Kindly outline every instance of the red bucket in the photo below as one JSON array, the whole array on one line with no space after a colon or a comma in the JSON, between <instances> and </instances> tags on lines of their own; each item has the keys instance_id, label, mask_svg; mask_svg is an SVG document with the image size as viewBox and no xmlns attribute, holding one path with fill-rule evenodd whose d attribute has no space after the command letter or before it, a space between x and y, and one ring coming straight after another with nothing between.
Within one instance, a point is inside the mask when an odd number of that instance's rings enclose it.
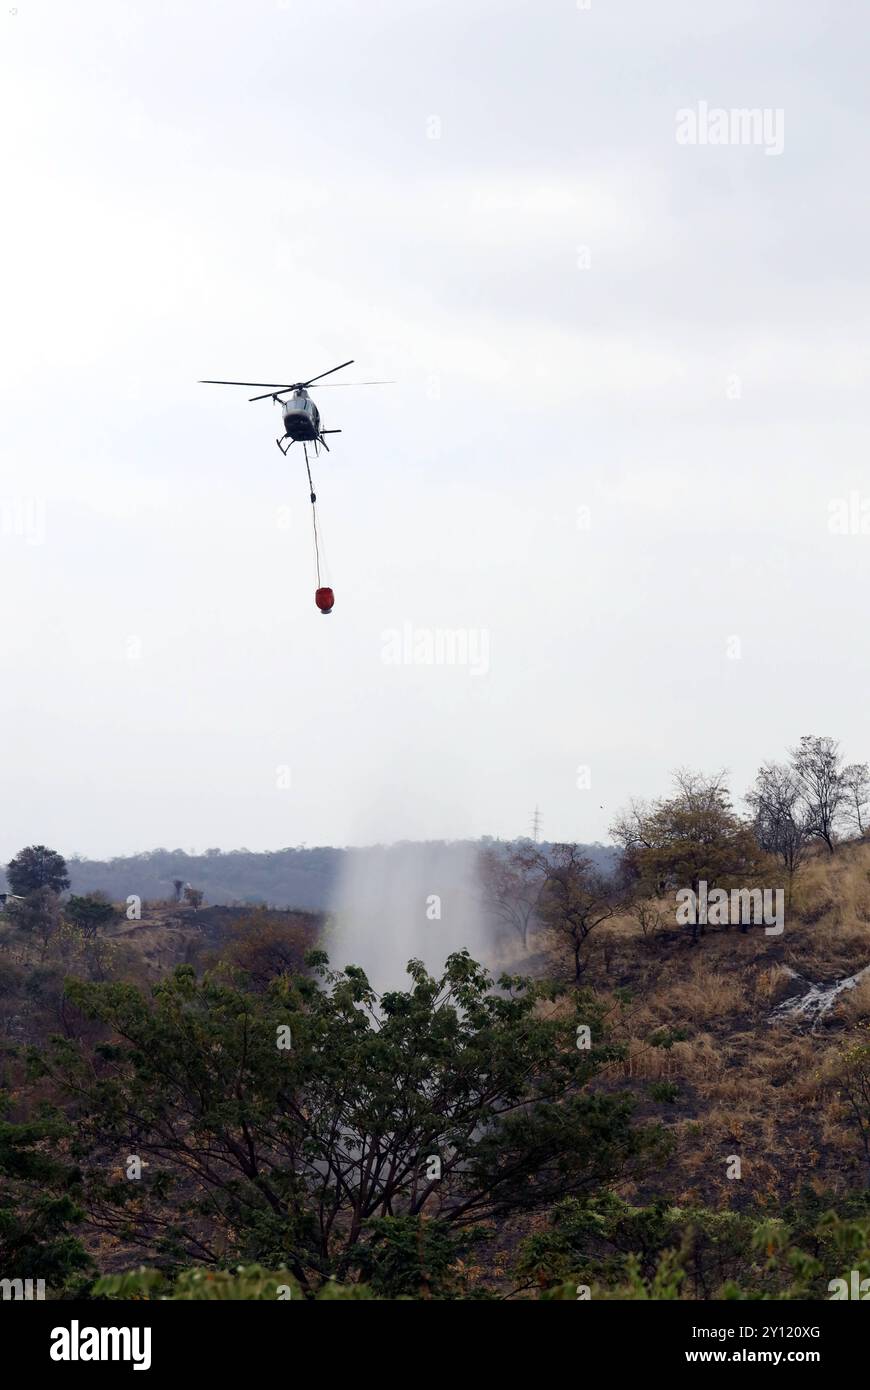
<instances>
[{"instance_id":1,"label":"red bucket","mask_svg":"<svg viewBox=\"0 0 870 1390\"><path fill-rule=\"evenodd\" d=\"M324 587L316 590L315 597L315 603L318 608L324 615L328 614L332 611L334 604L334 593L332 589L328 587Z\"/></svg>"}]
</instances>

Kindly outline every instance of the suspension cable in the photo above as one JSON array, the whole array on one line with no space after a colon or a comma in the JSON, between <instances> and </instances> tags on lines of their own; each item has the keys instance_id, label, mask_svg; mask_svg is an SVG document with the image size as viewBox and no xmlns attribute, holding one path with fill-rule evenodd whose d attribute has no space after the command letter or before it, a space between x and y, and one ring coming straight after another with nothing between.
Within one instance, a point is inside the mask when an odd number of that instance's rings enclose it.
<instances>
[{"instance_id":1,"label":"suspension cable","mask_svg":"<svg viewBox=\"0 0 870 1390\"><path fill-rule=\"evenodd\" d=\"M306 444L303 440L304 453L309 484L310 496L312 507L313 533L316 576L316 583L318 590L321 586L320 557L320 544L318 532L316 501L316 494L314 490Z\"/></svg>"}]
</instances>

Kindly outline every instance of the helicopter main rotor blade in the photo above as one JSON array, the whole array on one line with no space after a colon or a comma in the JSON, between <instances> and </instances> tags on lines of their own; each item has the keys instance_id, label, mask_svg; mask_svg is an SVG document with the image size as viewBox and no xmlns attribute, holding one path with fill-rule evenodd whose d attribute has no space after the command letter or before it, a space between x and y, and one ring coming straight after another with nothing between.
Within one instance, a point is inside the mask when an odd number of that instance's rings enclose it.
<instances>
[{"instance_id":1,"label":"helicopter main rotor blade","mask_svg":"<svg viewBox=\"0 0 870 1390\"><path fill-rule=\"evenodd\" d=\"M249 398L249 403L271 397L275 398L285 392L307 388L315 383L321 382L324 377L351 365L354 359L349 360L327 371L307 380L294 383L259 383L222 379L201 379L199 384L223 384L250 387L268 388L264 394ZM384 384L395 384L390 380L373 380L360 382L326 383L326 387L339 386L354 386Z\"/></svg>"},{"instance_id":2,"label":"helicopter main rotor blade","mask_svg":"<svg viewBox=\"0 0 870 1390\"><path fill-rule=\"evenodd\" d=\"M379 384L396 384L390 380L374 380L364 382L326 383L322 386L318 386L317 389L328 389L332 387L357 386L365 386ZM249 403L262 399L271 398L275 399L286 391L298 389L301 384L277 389L248 399Z\"/></svg>"},{"instance_id":3,"label":"helicopter main rotor blade","mask_svg":"<svg viewBox=\"0 0 870 1390\"><path fill-rule=\"evenodd\" d=\"M297 383L296 385L305 389L314 382L320 380L325 376L333 373L351 364L355 359L349 359L349 360L329 370L303 382Z\"/></svg>"}]
</instances>

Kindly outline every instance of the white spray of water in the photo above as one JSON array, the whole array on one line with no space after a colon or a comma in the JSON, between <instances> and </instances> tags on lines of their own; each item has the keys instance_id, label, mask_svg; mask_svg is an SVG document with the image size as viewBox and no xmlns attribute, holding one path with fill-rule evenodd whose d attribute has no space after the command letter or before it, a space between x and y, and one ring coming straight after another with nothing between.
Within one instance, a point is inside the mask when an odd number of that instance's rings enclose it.
<instances>
[{"instance_id":1,"label":"white spray of water","mask_svg":"<svg viewBox=\"0 0 870 1390\"><path fill-rule=\"evenodd\" d=\"M481 890L477 876L477 846L472 843L423 842L371 847L347 852L333 908L332 920L325 944L333 967L342 968L350 963L361 966L378 992L410 986L405 966L410 958L422 959L431 974L440 974L447 956L466 947L474 958L489 965L493 952L484 921Z\"/></svg>"}]
</instances>

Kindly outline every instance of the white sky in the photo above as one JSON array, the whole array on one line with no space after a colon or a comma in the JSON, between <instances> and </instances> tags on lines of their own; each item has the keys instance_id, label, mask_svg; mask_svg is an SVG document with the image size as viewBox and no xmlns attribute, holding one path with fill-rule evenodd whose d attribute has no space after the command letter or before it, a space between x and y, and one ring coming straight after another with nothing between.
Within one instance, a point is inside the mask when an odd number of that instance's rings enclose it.
<instances>
[{"instance_id":1,"label":"white sky","mask_svg":"<svg viewBox=\"0 0 870 1390\"><path fill-rule=\"evenodd\" d=\"M96 856L163 846L202 849L524 833L537 802L547 838L599 839L626 798L661 793L675 764L731 769L736 790L807 731L839 736L851 761L869 757L867 597L870 534L831 534L828 508L839 498L870 510L867 247L870 242L866 60L870 13L858 0L591 0L324 0L20 2L0 13L0 143L4 198L0 237L0 585L2 616L0 857L34 840ZM301 448L280 459L276 410L241 390L196 385L201 376L271 381L315 374L350 356L347 378L396 377L397 385L318 394L326 425L344 429L316 476L337 607L327 622L314 609L310 517ZM783 110L785 149L678 145L675 112L702 103ZM486 635L486 667L385 663L385 633L408 625Z\"/></svg>"}]
</instances>

